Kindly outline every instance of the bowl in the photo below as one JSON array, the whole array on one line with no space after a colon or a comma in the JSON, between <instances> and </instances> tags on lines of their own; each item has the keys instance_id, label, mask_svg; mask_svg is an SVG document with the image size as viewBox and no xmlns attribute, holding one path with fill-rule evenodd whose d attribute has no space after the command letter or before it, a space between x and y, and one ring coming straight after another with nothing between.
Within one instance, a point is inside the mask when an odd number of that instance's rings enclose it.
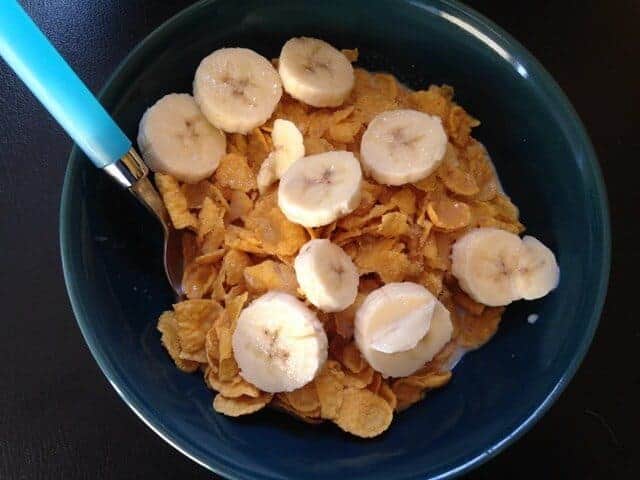
<instances>
[{"instance_id":1,"label":"bowl","mask_svg":"<svg viewBox=\"0 0 640 480\"><path fill-rule=\"evenodd\" d=\"M303 35L320 37L341 48L358 47L361 53L359 64L371 70L392 72L413 89L443 82L455 87L457 101L483 122L474 135L488 147L508 194L519 207L528 231L549 245L557 255L563 277L557 290L542 300L510 305L498 334L488 345L467 355L455 370L451 384L396 417L390 429L380 437L366 442L346 435L333 425L309 426L277 412L268 411L236 420L214 413L211 396L200 376L178 372L163 349L155 327L157 317L174 299L161 267L161 230L135 199L92 166L76 148L71 155L62 194L60 239L65 279L78 324L99 366L122 398L151 429L191 459L231 479L340 478L432 479L453 477L491 458L531 427L544 413L572 378L595 332L605 295L610 261L610 233L605 191L593 148L572 106L546 71L518 42L481 15L453 1L401 0L325 2L309 1L220 0L197 2L155 30L122 63L100 94L103 103L130 137L135 139L139 119L147 107L169 92L190 92L193 75L200 59L221 46L244 46L274 58L288 37ZM540 315L535 325L526 321L531 312Z\"/></svg>"}]
</instances>

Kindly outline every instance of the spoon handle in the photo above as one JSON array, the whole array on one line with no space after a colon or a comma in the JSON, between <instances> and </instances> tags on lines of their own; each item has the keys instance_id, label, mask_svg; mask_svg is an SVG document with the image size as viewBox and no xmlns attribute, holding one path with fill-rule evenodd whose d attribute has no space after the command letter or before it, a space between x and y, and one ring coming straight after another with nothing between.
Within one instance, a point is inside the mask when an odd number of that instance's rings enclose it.
<instances>
[{"instance_id":1,"label":"spoon handle","mask_svg":"<svg viewBox=\"0 0 640 480\"><path fill-rule=\"evenodd\" d=\"M116 162L131 149L131 142L85 85L79 78L18 3L14 0L0 0L0 54L9 65L97 167L104 168Z\"/></svg>"}]
</instances>

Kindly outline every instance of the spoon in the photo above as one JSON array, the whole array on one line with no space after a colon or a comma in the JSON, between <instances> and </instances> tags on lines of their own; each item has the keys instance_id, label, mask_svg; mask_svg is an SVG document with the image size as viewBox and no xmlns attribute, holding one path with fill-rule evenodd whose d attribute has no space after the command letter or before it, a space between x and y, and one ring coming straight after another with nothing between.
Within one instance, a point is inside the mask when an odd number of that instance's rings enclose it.
<instances>
[{"instance_id":1,"label":"spoon","mask_svg":"<svg viewBox=\"0 0 640 480\"><path fill-rule=\"evenodd\" d=\"M123 187L129 190L161 223L164 234L164 266L167 279L179 299L183 297L182 281L183 267L182 244L182 233L173 227L161 197L148 177L149 170L124 133L48 40L16 0L2 0L0 20L0 55L16 73L93 163Z\"/></svg>"}]
</instances>

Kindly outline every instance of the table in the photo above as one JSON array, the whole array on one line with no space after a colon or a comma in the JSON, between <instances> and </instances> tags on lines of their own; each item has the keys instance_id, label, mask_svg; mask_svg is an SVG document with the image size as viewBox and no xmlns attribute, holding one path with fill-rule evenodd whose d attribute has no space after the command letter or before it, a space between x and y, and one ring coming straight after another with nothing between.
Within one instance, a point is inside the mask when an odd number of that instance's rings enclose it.
<instances>
[{"instance_id":1,"label":"table","mask_svg":"<svg viewBox=\"0 0 640 480\"><path fill-rule=\"evenodd\" d=\"M2 333L0 339L0 479L63 479L213 478L211 474L171 448L139 421L118 397L97 368L75 324L62 279L58 240L58 207L65 165L71 142L13 74L0 62L0 295ZM611 283L602 321L590 352L572 383L546 416L515 445L468 476L473 479L494 479L516 474L520 479L559 478L640 478L640 372L636 355L640 345L635 269L640 269L640 220L640 114L640 5L636 0L598 1L484 1L467 2L518 38L546 66L574 103L596 147L608 186L614 234ZM92 90L97 91L131 48L162 22L191 2L182 0L22 0L26 8Z\"/></svg>"}]
</instances>

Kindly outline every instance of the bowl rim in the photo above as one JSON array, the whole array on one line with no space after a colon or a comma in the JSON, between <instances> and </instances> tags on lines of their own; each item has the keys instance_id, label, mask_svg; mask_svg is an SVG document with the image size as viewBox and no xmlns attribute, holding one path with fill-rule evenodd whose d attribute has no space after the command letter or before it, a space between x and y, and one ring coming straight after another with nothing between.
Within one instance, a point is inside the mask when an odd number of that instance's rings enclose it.
<instances>
[{"instance_id":1,"label":"bowl rim","mask_svg":"<svg viewBox=\"0 0 640 480\"><path fill-rule=\"evenodd\" d=\"M563 91L538 60L512 36L485 16L455 0L405 0L412 5L444 18L467 32L508 61L522 74L521 68L535 72L538 84L549 98L565 111L569 136L583 148L585 166L591 171L595 208L601 220L599 235L603 246L599 266L599 281L593 309L586 325L584 337L563 373L541 403L513 430L504 434L502 439L480 451L471 453L458 465L429 478L441 480L463 474L491 459L527 432L546 412L568 385L588 351L599 322L607 291L611 259L611 235L609 209L605 185L596 154L582 122ZM102 372L114 389L131 410L154 432L171 446L206 469L231 479L254 478L255 473L231 461L220 458L212 459L192 445L187 438L177 436L157 420L157 415L122 382L119 374L90 332L91 328L85 318L81 292L73 277L70 266L73 253L70 248L71 202L71 182L82 154L74 144L68 160L61 196L59 238L64 279L74 315L85 341ZM103 101L112 83L143 55L151 47L170 35L190 16L218 0L201 0L178 12L156 28L133 48L109 77L97 96ZM407 478L427 478L419 473Z\"/></svg>"}]
</instances>

